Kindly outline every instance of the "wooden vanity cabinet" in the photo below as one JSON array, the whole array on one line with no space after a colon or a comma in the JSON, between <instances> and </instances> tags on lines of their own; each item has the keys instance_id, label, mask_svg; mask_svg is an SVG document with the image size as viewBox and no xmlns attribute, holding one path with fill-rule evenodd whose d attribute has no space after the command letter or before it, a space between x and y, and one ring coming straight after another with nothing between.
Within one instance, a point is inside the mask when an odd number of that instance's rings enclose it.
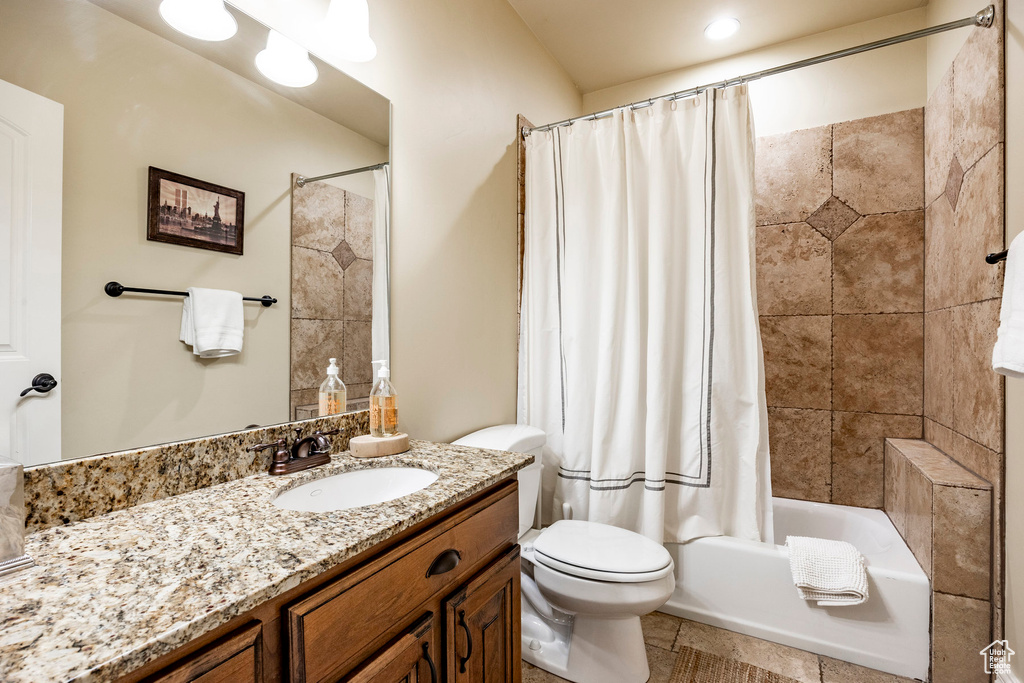
<instances>
[{"instance_id":1,"label":"wooden vanity cabinet","mask_svg":"<svg viewBox=\"0 0 1024 683\"><path fill-rule=\"evenodd\" d=\"M382 650L369 658L342 679L344 683L439 683L441 679L436 658L436 644L433 613L427 613L401 636Z\"/></svg>"},{"instance_id":2,"label":"wooden vanity cabinet","mask_svg":"<svg viewBox=\"0 0 1024 683\"><path fill-rule=\"evenodd\" d=\"M123 678L121 683L149 682L172 683L232 681L260 683L337 683L519 683L521 679L519 601L518 493L516 479L508 479L264 604Z\"/></svg>"},{"instance_id":3,"label":"wooden vanity cabinet","mask_svg":"<svg viewBox=\"0 0 1024 683\"><path fill-rule=\"evenodd\" d=\"M257 620L218 640L165 670L147 679L153 683L259 683L263 681L262 670L262 625Z\"/></svg>"},{"instance_id":4,"label":"wooden vanity cabinet","mask_svg":"<svg viewBox=\"0 0 1024 683\"><path fill-rule=\"evenodd\" d=\"M520 600L520 556L518 546L491 565L445 601L447 671L446 682L451 683L480 683L495 681L518 681L521 674L521 646L519 610Z\"/></svg>"}]
</instances>

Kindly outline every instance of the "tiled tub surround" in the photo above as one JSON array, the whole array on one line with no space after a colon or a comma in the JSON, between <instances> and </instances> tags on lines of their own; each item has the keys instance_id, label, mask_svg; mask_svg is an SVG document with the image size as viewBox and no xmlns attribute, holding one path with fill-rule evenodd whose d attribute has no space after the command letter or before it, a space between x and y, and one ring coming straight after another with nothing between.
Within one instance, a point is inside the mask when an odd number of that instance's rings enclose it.
<instances>
[{"instance_id":1,"label":"tiled tub surround","mask_svg":"<svg viewBox=\"0 0 1024 683\"><path fill-rule=\"evenodd\" d=\"M29 535L26 548L38 565L0 586L0 680L14 683L65 680L109 681L125 674L340 563L504 479L532 461L532 456L415 441L409 453L368 461L336 454L331 465L287 476L256 475ZM347 470L403 464L432 470L441 475L434 484L405 498L356 509L318 514L292 512L274 507L270 501L280 490Z\"/></svg>"},{"instance_id":2,"label":"tiled tub surround","mask_svg":"<svg viewBox=\"0 0 1024 683\"><path fill-rule=\"evenodd\" d=\"M886 477L885 510L930 579L932 587L932 683L980 683L989 679L978 662L979 651L991 641L991 574L993 498L991 484L961 466L924 440L891 439L886 441L885 455Z\"/></svg>"},{"instance_id":3,"label":"tiled tub surround","mask_svg":"<svg viewBox=\"0 0 1024 683\"><path fill-rule=\"evenodd\" d=\"M770 432L773 494L777 496L866 507L883 506L883 438L922 436L924 300L924 112L916 109L757 139L756 167L757 269L758 301L763 342Z\"/></svg>"},{"instance_id":4,"label":"tiled tub surround","mask_svg":"<svg viewBox=\"0 0 1024 683\"><path fill-rule=\"evenodd\" d=\"M347 450L349 437L369 433L368 410L249 430L38 466L25 470L26 529L30 533L54 526L58 526L268 471L273 454L270 450L253 453L245 451L247 447L284 438L293 441L297 427L307 436L318 430L346 429L344 433L331 437L333 453Z\"/></svg>"},{"instance_id":5,"label":"tiled tub surround","mask_svg":"<svg viewBox=\"0 0 1024 683\"><path fill-rule=\"evenodd\" d=\"M362 409L365 405L372 384L371 341L373 251L373 200L322 182L313 182L298 188L293 175L291 261L292 283L290 403L293 419L317 416L317 390L324 379L329 357L337 357L347 389L350 409Z\"/></svg>"},{"instance_id":6,"label":"tiled tub surround","mask_svg":"<svg viewBox=\"0 0 1024 683\"><path fill-rule=\"evenodd\" d=\"M1003 573L1002 569L1004 440L1004 379L991 369L991 354L997 331L1004 266L986 264L984 255L1004 248L1004 125L1003 6L996 2L996 21L991 29L974 29L928 101L925 118L925 194L926 200L924 437L948 456L992 485L993 507L991 536L994 540L990 590L992 639L1002 635ZM966 618L980 609L975 596L936 601L936 610ZM954 680L942 677L936 668L936 680Z\"/></svg>"}]
</instances>

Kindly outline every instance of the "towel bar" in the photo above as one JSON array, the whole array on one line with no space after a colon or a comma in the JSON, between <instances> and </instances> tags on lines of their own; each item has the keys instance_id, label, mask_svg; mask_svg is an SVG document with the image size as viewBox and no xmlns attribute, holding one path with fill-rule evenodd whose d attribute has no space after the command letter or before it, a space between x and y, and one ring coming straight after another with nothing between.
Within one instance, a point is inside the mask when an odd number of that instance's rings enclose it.
<instances>
[{"instance_id":1,"label":"towel bar","mask_svg":"<svg viewBox=\"0 0 1024 683\"><path fill-rule=\"evenodd\" d=\"M1008 250L988 254L985 258L986 263L991 264L996 264L1006 259L1007 258Z\"/></svg>"},{"instance_id":2,"label":"towel bar","mask_svg":"<svg viewBox=\"0 0 1024 683\"><path fill-rule=\"evenodd\" d=\"M188 292L144 288L126 287L115 281L111 281L104 286L104 290L107 295L111 297L118 297L125 292L131 292L175 296L188 296ZM267 307L277 303L278 300L268 295L260 297L243 297L243 301L251 301L260 302L262 306Z\"/></svg>"}]
</instances>

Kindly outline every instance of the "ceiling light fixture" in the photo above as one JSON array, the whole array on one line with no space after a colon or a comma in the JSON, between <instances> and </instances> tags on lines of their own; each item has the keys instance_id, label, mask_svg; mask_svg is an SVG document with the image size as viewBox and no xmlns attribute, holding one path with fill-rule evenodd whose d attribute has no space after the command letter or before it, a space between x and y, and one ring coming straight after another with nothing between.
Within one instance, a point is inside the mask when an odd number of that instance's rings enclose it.
<instances>
[{"instance_id":1,"label":"ceiling light fixture","mask_svg":"<svg viewBox=\"0 0 1024 683\"><path fill-rule=\"evenodd\" d=\"M223 0L163 0L159 6L159 14L166 23L178 31L193 38L208 41L223 41L235 35L238 27L235 18L226 8Z\"/></svg>"},{"instance_id":2,"label":"ceiling light fixture","mask_svg":"<svg viewBox=\"0 0 1024 683\"><path fill-rule=\"evenodd\" d=\"M376 56L377 48L369 33L369 16L367 0L331 0L322 29L325 39L339 57L354 62L364 62L372 60Z\"/></svg>"},{"instance_id":3,"label":"ceiling light fixture","mask_svg":"<svg viewBox=\"0 0 1024 683\"><path fill-rule=\"evenodd\" d=\"M270 80L288 87L305 87L315 82L318 77L318 71L305 49L290 39L275 30L270 29L266 48L257 54L255 63L259 71Z\"/></svg>"},{"instance_id":4,"label":"ceiling light fixture","mask_svg":"<svg viewBox=\"0 0 1024 683\"><path fill-rule=\"evenodd\" d=\"M731 36L737 32L740 26L740 22L736 19L731 17L716 20L707 25L704 31L705 36L711 40L720 40Z\"/></svg>"}]
</instances>

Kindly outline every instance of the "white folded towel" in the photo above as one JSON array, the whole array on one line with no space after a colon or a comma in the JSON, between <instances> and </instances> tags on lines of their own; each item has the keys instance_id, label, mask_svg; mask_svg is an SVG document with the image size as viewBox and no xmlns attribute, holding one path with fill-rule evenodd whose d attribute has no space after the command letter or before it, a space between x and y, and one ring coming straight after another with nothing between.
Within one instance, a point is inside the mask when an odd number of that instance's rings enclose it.
<instances>
[{"instance_id":1,"label":"white folded towel","mask_svg":"<svg viewBox=\"0 0 1024 683\"><path fill-rule=\"evenodd\" d=\"M864 557L852 544L842 541L793 536L788 536L786 542L789 552L791 573L801 599L815 600L819 606L849 606L861 604L867 600L869 593Z\"/></svg>"},{"instance_id":2,"label":"white folded towel","mask_svg":"<svg viewBox=\"0 0 1024 683\"><path fill-rule=\"evenodd\" d=\"M180 333L180 340L193 347L194 354L204 358L216 358L238 354L242 349L244 325L244 318L241 294L232 291L200 288L188 288L188 296L184 299Z\"/></svg>"},{"instance_id":3,"label":"white folded towel","mask_svg":"<svg viewBox=\"0 0 1024 683\"><path fill-rule=\"evenodd\" d=\"M1020 234L1011 243L1006 261L1000 317L1000 323L993 351L993 369L998 373L1012 377L1024 378L1024 234Z\"/></svg>"}]
</instances>

